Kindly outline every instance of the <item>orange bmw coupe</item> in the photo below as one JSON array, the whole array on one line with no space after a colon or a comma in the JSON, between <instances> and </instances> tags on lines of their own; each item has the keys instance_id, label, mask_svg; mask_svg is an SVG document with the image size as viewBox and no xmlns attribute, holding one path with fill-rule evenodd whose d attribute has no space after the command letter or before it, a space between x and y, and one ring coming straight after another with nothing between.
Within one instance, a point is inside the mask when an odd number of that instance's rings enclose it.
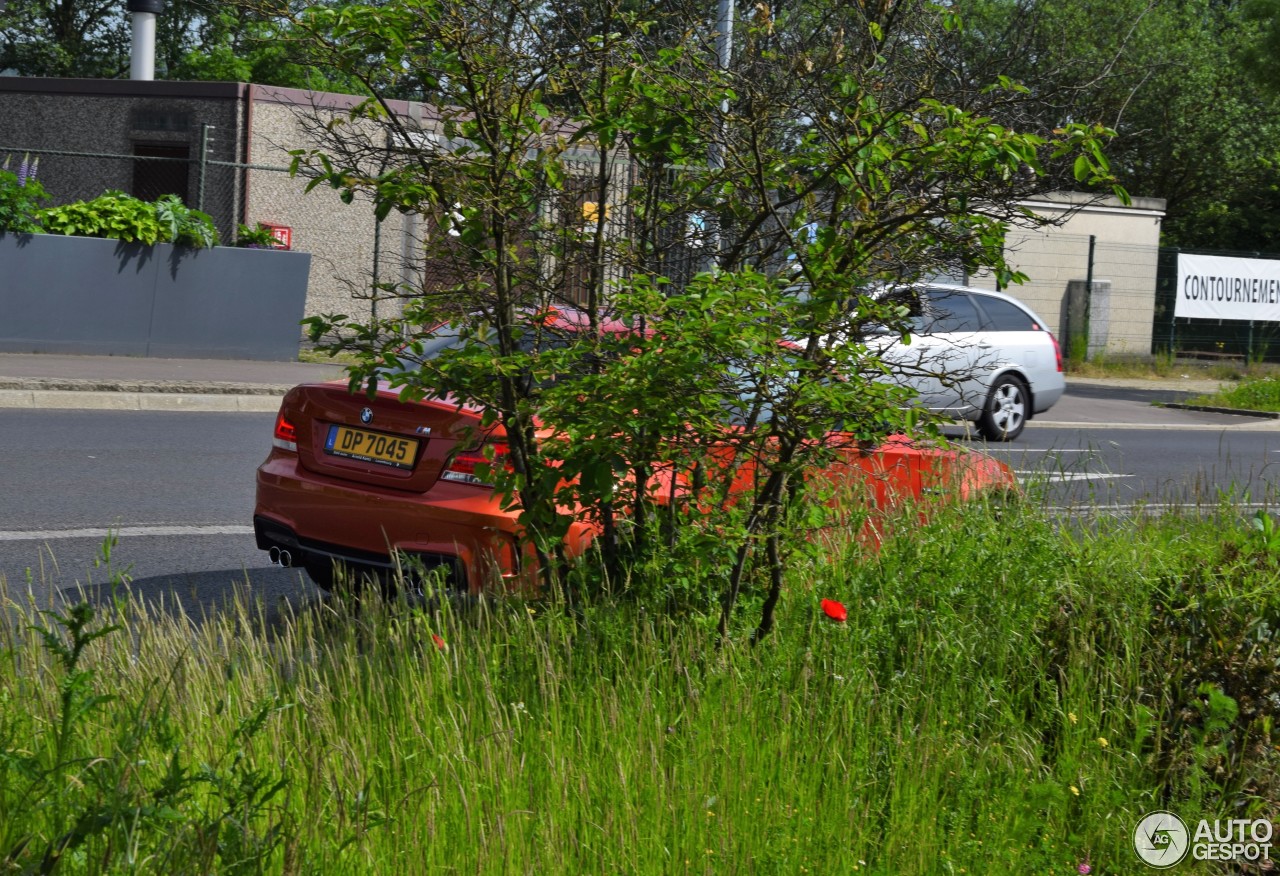
<instances>
[{"instance_id":1,"label":"orange bmw coupe","mask_svg":"<svg viewBox=\"0 0 1280 876\"><path fill-rule=\"evenodd\" d=\"M257 543L277 564L302 567L321 589L334 589L338 569L385 578L408 557L428 569L442 569L449 587L462 591L527 589L534 579L532 557L520 547L516 510L504 510L492 487L477 475L477 466L488 462L486 447L493 444L500 455L505 436L501 426L481 429L483 410L447 400L400 401L398 389L381 383L374 397L351 393L345 380L296 386L285 396L276 420L270 453L258 470L254 522ZM838 485L860 485L874 512L913 498L965 499L982 491L1015 489L1015 478L1007 466L981 453L918 444L896 435L874 449L861 448L848 434L834 431L829 437L839 453L817 477ZM565 537L565 555L578 556L588 549L598 529L586 518L574 521ZM587 322L583 314L566 310L555 312L562 328L572 332ZM444 333L437 336L435 352L461 341ZM605 331L629 331L620 324Z\"/></svg>"}]
</instances>

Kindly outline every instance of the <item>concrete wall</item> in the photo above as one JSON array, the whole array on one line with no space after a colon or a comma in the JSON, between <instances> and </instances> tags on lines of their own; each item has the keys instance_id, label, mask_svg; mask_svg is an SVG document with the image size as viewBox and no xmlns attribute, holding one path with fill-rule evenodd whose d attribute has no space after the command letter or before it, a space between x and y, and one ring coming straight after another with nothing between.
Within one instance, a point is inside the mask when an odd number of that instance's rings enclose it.
<instances>
[{"instance_id":1,"label":"concrete wall","mask_svg":"<svg viewBox=\"0 0 1280 876\"><path fill-rule=\"evenodd\" d=\"M1039 229L1015 228L1009 234L1005 252L1013 268L1029 276L1028 282L1005 290L1029 304L1059 335L1069 283L1087 279L1090 235L1094 235L1093 279L1110 282L1106 337L1091 344L1109 355L1150 356L1160 224L1164 214L1164 200L1136 197L1128 207L1112 197L1101 198L1075 193L1064 193L1026 204L1038 214L1056 223ZM982 288L995 288L991 276L969 277L970 284Z\"/></svg>"},{"instance_id":2,"label":"concrete wall","mask_svg":"<svg viewBox=\"0 0 1280 876\"><path fill-rule=\"evenodd\" d=\"M371 297L375 263L379 282L415 282L415 272L405 267L405 254L413 255L414 224L395 211L378 226L371 201L358 199L349 205L342 202L337 191L325 185L306 193L307 177L258 169L250 170L247 204L248 223L284 224L292 228L293 248L313 254L306 313L342 312L365 320L376 308ZM287 168L290 150L321 146L315 128L355 104L354 98L253 85L252 133L248 156L250 165ZM399 313L398 302L383 300L376 304L380 318ZM363 134L380 142L381 128L366 124Z\"/></svg>"}]
</instances>

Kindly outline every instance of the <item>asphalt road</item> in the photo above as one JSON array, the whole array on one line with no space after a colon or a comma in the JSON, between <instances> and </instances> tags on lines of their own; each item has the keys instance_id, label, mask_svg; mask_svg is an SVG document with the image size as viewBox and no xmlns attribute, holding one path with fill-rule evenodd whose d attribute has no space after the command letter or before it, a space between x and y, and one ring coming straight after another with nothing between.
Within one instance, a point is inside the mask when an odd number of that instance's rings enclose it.
<instances>
[{"instance_id":1,"label":"asphalt road","mask_svg":"<svg viewBox=\"0 0 1280 876\"><path fill-rule=\"evenodd\" d=\"M112 558L115 569L127 571L138 594L195 609L216 605L240 587L272 603L309 601L318 594L298 571L272 567L252 541L253 470L267 453L273 421L272 414L133 411L9 410L0 423L0 575L13 597L29 589L39 603L59 591L101 587L111 579L107 569L93 566L109 527L121 534ZM1083 515L1103 505L1215 505L1225 497L1248 503L1273 504L1280 481L1280 431L1274 421L1154 408L1129 391L1071 395L1046 416L1035 421L1016 443L985 448L1010 464L1030 491L1044 493L1049 503ZM952 430L960 443L982 444Z\"/></svg>"},{"instance_id":2,"label":"asphalt road","mask_svg":"<svg viewBox=\"0 0 1280 876\"><path fill-rule=\"evenodd\" d=\"M1047 413L1033 420L1017 441L1001 446L970 440L961 429L947 430L951 435L984 449L1011 465L1028 491L1044 495L1049 503L1069 512L1090 513L1099 508L1166 507L1216 507L1224 500L1247 506L1273 506L1280 500L1280 425L1277 421L1223 413L1177 410L1152 405L1184 401L1190 392L1073 385L1066 397Z\"/></svg>"},{"instance_id":3,"label":"asphalt road","mask_svg":"<svg viewBox=\"0 0 1280 876\"><path fill-rule=\"evenodd\" d=\"M134 591L148 599L180 604L193 611L220 604L239 588L263 598L268 606L283 598L295 603L318 594L300 571L272 567L254 542L251 523L255 468L267 454L275 415L259 413L184 413L107 411L5 410L0 435L0 498L0 584L6 582L11 599L30 590L38 603L45 604L52 592L87 588L92 592L109 584L112 570L129 574ZM96 565L108 528L121 534L112 555L113 570Z\"/></svg>"}]
</instances>

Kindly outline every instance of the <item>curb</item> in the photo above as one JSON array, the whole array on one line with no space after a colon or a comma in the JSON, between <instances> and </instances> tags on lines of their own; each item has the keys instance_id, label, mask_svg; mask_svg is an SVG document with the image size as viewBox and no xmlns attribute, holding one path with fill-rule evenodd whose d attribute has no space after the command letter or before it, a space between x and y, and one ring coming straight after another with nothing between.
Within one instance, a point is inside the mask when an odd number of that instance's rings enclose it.
<instances>
[{"instance_id":1,"label":"curb","mask_svg":"<svg viewBox=\"0 0 1280 876\"><path fill-rule=\"evenodd\" d=\"M173 390L144 392L130 391L92 391L36 389L0 389L0 409L92 410L143 411L234 412L274 413L278 411L283 392L278 395L259 392L254 394L210 393L190 393Z\"/></svg>"},{"instance_id":2,"label":"curb","mask_svg":"<svg viewBox=\"0 0 1280 876\"><path fill-rule=\"evenodd\" d=\"M295 384L275 384L193 381L100 380L81 378L10 378L0 377L0 391L47 391L93 393L176 394L189 395L259 395L282 396Z\"/></svg>"},{"instance_id":3,"label":"curb","mask_svg":"<svg viewBox=\"0 0 1280 876\"><path fill-rule=\"evenodd\" d=\"M1250 417L1270 419L1280 419L1280 413L1274 412L1213 406L1178 403L1162 403L1161 407L1202 412L1236 415Z\"/></svg>"}]
</instances>

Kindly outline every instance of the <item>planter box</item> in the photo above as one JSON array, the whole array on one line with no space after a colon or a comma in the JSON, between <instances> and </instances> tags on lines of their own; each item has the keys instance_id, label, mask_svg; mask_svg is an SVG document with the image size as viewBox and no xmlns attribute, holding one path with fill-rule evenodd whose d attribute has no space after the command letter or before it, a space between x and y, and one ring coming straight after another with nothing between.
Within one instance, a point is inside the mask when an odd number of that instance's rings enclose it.
<instances>
[{"instance_id":1,"label":"planter box","mask_svg":"<svg viewBox=\"0 0 1280 876\"><path fill-rule=\"evenodd\" d=\"M165 244L147 246L102 239L48 235L22 235L0 234L0 352L32 352L186 358L225 358L284 361L297 359L305 306L310 255L303 253L221 247L199 250Z\"/></svg>"}]
</instances>

